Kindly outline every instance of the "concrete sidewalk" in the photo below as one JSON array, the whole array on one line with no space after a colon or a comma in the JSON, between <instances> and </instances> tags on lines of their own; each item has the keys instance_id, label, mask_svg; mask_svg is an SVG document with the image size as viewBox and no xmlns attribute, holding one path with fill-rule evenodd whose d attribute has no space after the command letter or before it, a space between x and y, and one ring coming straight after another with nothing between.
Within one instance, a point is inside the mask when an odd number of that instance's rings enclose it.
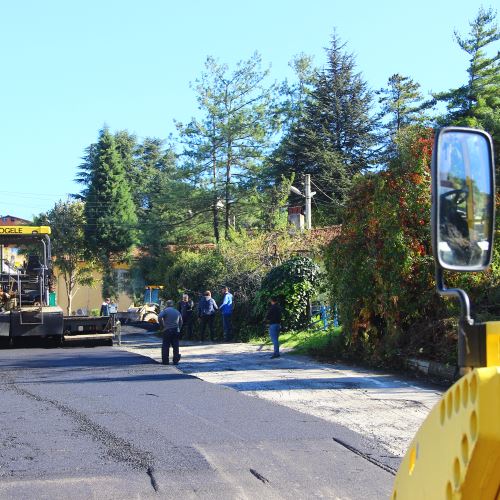
<instances>
[{"instance_id":1,"label":"concrete sidewalk","mask_svg":"<svg viewBox=\"0 0 500 500\"><path fill-rule=\"evenodd\" d=\"M271 348L240 343L222 344L183 342L181 346L182 358L178 368L186 373L195 375L201 379L212 383L221 384L252 396L266 399L316 417L340 424L374 441L384 448L392 458L402 457L419 426L441 396L443 390L425 383L420 383L390 374L345 365L321 363L307 357L292 355L284 351L280 359L270 359ZM147 356L161 363L161 339L142 330L126 328L121 348Z\"/></svg>"}]
</instances>

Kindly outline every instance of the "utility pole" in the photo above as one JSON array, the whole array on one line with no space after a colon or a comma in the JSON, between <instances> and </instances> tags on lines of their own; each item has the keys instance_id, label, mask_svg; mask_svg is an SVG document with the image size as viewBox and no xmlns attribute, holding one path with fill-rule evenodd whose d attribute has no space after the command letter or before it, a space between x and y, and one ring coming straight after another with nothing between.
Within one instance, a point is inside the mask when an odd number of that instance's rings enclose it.
<instances>
[{"instance_id":1,"label":"utility pole","mask_svg":"<svg viewBox=\"0 0 500 500\"><path fill-rule=\"evenodd\" d=\"M317 192L311 192L311 179L310 174L305 174L305 183L304 181L305 189L305 195L300 190L293 186L290 186L290 191L295 194L296 194L305 198L305 208L306 230L311 230L312 226L311 221L311 213L312 215L311 206L311 202L312 198Z\"/></svg>"},{"instance_id":2,"label":"utility pole","mask_svg":"<svg viewBox=\"0 0 500 500\"><path fill-rule=\"evenodd\" d=\"M311 219L311 201L312 197L311 190L311 179L310 174L305 174L305 210L306 226L306 230L311 230L312 226Z\"/></svg>"}]
</instances>

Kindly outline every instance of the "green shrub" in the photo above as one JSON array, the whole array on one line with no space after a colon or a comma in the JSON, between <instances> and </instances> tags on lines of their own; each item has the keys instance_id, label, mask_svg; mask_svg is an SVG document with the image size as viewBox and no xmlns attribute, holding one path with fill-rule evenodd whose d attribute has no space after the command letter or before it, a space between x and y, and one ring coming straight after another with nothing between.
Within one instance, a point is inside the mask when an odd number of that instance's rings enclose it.
<instances>
[{"instance_id":1,"label":"green shrub","mask_svg":"<svg viewBox=\"0 0 500 500\"><path fill-rule=\"evenodd\" d=\"M272 269L263 279L261 288L256 297L256 311L263 316L268 305L269 299L273 296L277 296L283 309L283 328L299 328L305 326L308 322L308 308L311 299L320 283L321 276L319 267L309 258L297 256Z\"/></svg>"},{"instance_id":2,"label":"green shrub","mask_svg":"<svg viewBox=\"0 0 500 500\"><path fill-rule=\"evenodd\" d=\"M341 236L332 242L325 254L331 302L338 305L346 339L347 356L377 364L395 363L400 354L415 355L445 361L453 359L456 348L455 320L459 312L458 303L452 299L444 299L435 292L434 269L430 236L430 160L433 141L433 130L418 128L407 128L398 138L398 156L386 170L359 177L356 181L345 210ZM463 287L470 294L477 311L484 315L486 311L495 312L487 305L498 292L499 266L498 252L496 249L493 267L486 273L446 274L447 285Z\"/></svg>"}]
</instances>

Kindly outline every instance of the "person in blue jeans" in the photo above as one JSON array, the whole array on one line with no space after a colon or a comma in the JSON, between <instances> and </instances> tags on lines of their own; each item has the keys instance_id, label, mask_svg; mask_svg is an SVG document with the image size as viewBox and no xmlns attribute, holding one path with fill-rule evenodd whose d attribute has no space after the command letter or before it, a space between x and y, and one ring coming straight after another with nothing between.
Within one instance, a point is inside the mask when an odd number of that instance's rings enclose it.
<instances>
[{"instance_id":1,"label":"person in blue jeans","mask_svg":"<svg viewBox=\"0 0 500 500\"><path fill-rule=\"evenodd\" d=\"M270 306L266 315L266 319L269 324L269 334L274 347L274 352L270 359L280 358L279 345L279 336L281 328L281 324L282 312L280 306L279 306L277 297L271 297L270 302Z\"/></svg>"},{"instance_id":2,"label":"person in blue jeans","mask_svg":"<svg viewBox=\"0 0 500 500\"><path fill-rule=\"evenodd\" d=\"M227 286L223 286L221 290L223 295L223 299L222 303L219 308L222 314L223 328L223 333L224 341L229 343L232 339L232 323L233 301L233 295L229 292L229 288Z\"/></svg>"},{"instance_id":3,"label":"person in blue jeans","mask_svg":"<svg viewBox=\"0 0 500 500\"><path fill-rule=\"evenodd\" d=\"M211 296L211 292L207 290L204 295L200 300L198 306L198 313L200 320L200 327L201 341L204 341L205 337L205 333L207 325L209 326L210 340L213 341L215 337L214 323L216 311L217 311L218 307L215 301Z\"/></svg>"}]
</instances>

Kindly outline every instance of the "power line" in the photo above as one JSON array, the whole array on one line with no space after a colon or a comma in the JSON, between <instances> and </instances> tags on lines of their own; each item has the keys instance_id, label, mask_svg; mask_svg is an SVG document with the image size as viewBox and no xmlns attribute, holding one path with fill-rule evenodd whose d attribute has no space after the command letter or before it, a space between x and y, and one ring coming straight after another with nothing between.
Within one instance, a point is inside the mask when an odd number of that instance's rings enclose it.
<instances>
[{"instance_id":1,"label":"power line","mask_svg":"<svg viewBox=\"0 0 500 500\"><path fill-rule=\"evenodd\" d=\"M335 201L332 197L327 194L320 188L311 180L311 182L315 188L319 190L322 194L332 201Z\"/></svg>"}]
</instances>

